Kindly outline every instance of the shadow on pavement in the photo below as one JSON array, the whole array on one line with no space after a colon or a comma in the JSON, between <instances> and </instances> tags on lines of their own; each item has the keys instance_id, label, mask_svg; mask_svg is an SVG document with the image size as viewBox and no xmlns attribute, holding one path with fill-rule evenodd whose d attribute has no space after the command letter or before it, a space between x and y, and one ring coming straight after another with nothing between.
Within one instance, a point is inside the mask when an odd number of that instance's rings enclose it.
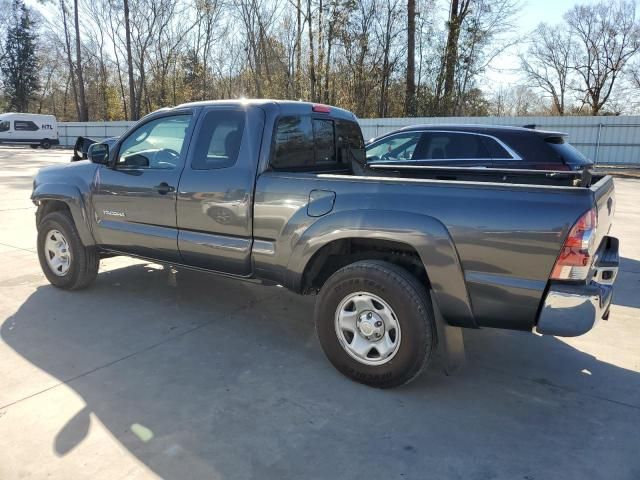
<instances>
[{"instance_id":1,"label":"shadow on pavement","mask_svg":"<svg viewBox=\"0 0 640 480\"><path fill-rule=\"evenodd\" d=\"M640 308L640 261L624 257L620 259L620 267L615 286L613 304L636 308Z\"/></svg>"},{"instance_id":2,"label":"shadow on pavement","mask_svg":"<svg viewBox=\"0 0 640 480\"><path fill-rule=\"evenodd\" d=\"M444 478L626 478L630 468L640 472L636 449L640 411L640 377L636 372L613 366L551 337L538 337L527 333L490 330L465 332L469 362L460 374L446 378L435 365L409 386L389 391L376 390L353 383L337 373L325 359L315 339L312 317L313 298L301 298L276 287L262 287L192 272L179 272L176 278L153 265L139 264L101 274L93 289L72 293L42 285L0 329L1 338L24 358L74 389L87 403L51 440L56 455L63 456L85 440L94 414L130 452L163 478L382 478Z\"/></svg>"}]
</instances>

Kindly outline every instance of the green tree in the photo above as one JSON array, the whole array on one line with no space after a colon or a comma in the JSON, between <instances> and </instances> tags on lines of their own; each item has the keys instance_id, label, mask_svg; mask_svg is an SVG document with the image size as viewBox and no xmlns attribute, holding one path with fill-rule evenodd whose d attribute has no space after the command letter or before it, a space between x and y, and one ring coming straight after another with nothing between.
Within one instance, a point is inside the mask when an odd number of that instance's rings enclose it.
<instances>
[{"instance_id":1,"label":"green tree","mask_svg":"<svg viewBox=\"0 0 640 480\"><path fill-rule=\"evenodd\" d=\"M2 72L4 88L9 110L23 112L28 111L29 103L39 86L38 77L38 64L36 54L36 40L35 25L31 18L30 11L24 4L22 0L13 0L13 17L7 32L5 51L5 55L0 61L0 71Z\"/></svg>"}]
</instances>

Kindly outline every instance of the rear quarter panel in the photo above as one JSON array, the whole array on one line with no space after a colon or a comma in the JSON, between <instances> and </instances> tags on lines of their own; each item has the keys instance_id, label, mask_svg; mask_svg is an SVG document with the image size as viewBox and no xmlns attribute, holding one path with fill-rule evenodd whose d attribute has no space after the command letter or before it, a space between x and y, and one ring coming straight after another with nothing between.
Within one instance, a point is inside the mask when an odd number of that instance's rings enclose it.
<instances>
[{"instance_id":1,"label":"rear quarter panel","mask_svg":"<svg viewBox=\"0 0 640 480\"><path fill-rule=\"evenodd\" d=\"M299 288L298 282L305 263L323 243L346 232L351 235L364 235L368 238L391 238L414 246L420 255L432 283L434 274L440 269L438 283L442 286L455 277L453 270L442 270L433 251L441 247L436 240L446 234L450 239L463 293L448 285L435 298L441 308L446 296L454 294L456 302L468 302L470 319L463 321L464 304L456 311L460 318L446 318L450 323L529 330L533 327L538 307L545 290L550 272L569 228L593 203L593 192L588 189L528 186L499 184L343 176L323 174L298 174L267 172L258 177L254 213L254 265L258 276L266 276L293 289ZM307 216L309 193L314 189L333 191L336 195L333 211L322 217Z\"/></svg>"}]
</instances>

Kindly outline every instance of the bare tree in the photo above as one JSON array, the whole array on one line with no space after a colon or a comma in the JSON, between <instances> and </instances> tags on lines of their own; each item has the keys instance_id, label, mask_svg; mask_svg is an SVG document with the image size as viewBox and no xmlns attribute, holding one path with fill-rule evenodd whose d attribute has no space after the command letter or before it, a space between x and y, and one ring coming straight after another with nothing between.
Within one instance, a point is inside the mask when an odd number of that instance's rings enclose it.
<instances>
[{"instance_id":1,"label":"bare tree","mask_svg":"<svg viewBox=\"0 0 640 480\"><path fill-rule=\"evenodd\" d=\"M540 89L551 98L553 108L557 114L564 115L566 109L565 104L569 83L571 68L571 62L574 55L575 44L571 34L562 26L550 26L543 23L538 26L531 36L531 42L526 54L520 55L521 68L529 83L532 87Z\"/></svg>"},{"instance_id":2,"label":"bare tree","mask_svg":"<svg viewBox=\"0 0 640 480\"><path fill-rule=\"evenodd\" d=\"M88 121L89 115L85 89L85 85L83 72L84 66L83 66L81 45L80 36L79 13L78 0L74 0L74 18L75 38L76 60L76 72L78 88L77 94L78 94L79 111L78 120L81 121Z\"/></svg>"},{"instance_id":3,"label":"bare tree","mask_svg":"<svg viewBox=\"0 0 640 480\"><path fill-rule=\"evenodd\" d=\"M380 50L381 61L377 62L380 66L379 74L380 78L379 99L377 113L379 117L384 117L388 116L389 108L389 88L392 76L399 61L402 52L399 40L403 30L401 26L401 19L404 13L399 0L384 0L378 7L379 14L376 27L376 42L379 46Z\"/></svg>"},{"instance_id":4,"label":"bare tree","mask_svg":"<svg viewBox=\"0 0 640 480\"><path fill-rule=\"evenodd\" d=\"M518 41L511 35L515 27L513 20L517 12L518 0L474 0L473 8L465 18L459 41L458 56L455 72L455 95L453 101L453 115L462 115L466 109L466 103L470 101L475 103L478 92L475 82L497 56Z\"/></svg>"},{"instance_id":5,"label":"bare tree","mask_svg":"<svg viewBox=\"0 0 640 480\"><path fill-rule=\"evenodd\" d=\"M619 0L614 2L607 1L592 5L575 6L564 16L566 21L576 39L577 46L574 53L572 67L580 79L580 84L575 88L581 95L584 102L589 108L592 115L598 115L611 96L614 86L629 59L640 50L640 32L636 17L636 2Z\"/></svg>"},{"instance_id":6,"label":"bare tree","mask_svg":"<svg viewBox=\"0 0 640 480\"><path fill-rule=\"evenodd\" d=\"M136 95L136 91L134 78L133 59L132 51L131 32L130 12L128 0L123 0L124 14L124 22L125 32L128 74L129 93L130 115L130 120L136 120L139 118L140 106L139 101Z\"/></svg>"},{"instance_id":7,"label":"bare tree","mask_svg":"<svg viewBox=\"0 0 640 480\"><path fill-rule=\"evenodd\" d=\"M407 0L407 55L406 78L405 105L405 116L415 116L416 112L415 83L415 38L416 28L415 24L416 12L416 5L415 0Z\"/></svg>"},{"instance_id":8,"label":"bare tree","mask_svg":"<svg viewBox=\"0 0 640 480\"><path fill-rule=\"evenodd\" d=\"M456 67L458 63L458 52L460 35L462 24L469 13L472 4L474 0L451 0L450 6L449 17L447 25L448 29L447 39L443 62L442 82L443 88L441 114L448 115L452 114L454 105L454 97Z\"/></svg>"}]
</instances>

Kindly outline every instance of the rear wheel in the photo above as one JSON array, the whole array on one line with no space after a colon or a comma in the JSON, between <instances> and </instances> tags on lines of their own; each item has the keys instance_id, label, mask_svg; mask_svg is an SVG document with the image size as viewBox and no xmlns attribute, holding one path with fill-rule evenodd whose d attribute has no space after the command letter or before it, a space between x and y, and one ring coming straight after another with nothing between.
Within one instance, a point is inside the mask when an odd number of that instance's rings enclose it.
<instances>
[{"instance_id":1,"label":"rear wheel","mask_svg":"<svg viewBox=\"0 0 640 480\"><path fill-rule=\"evenodd\" d=\"M59 288L72 290L84 288L93 282L97 276L99 265L99 259L95 247L85 247L81 241L72 219L67 213L56 211L45 216L38 226L38 240L37 244L39 259L43 272L51 284Z\"/></svg>"},{"instance_id":2,"label":"rear wheel","mask_svg":"<svg viewBox=\"0 0 640 480\"><path fill-rule=\"evenodd\" d=\"M34 149L37 149L39 146L39 144L30 144L30 147Z\"/></svg>"},{"instance_id":3,"label":"rear wheel","mask_svg":"<svg viewBox=\"0 0 640 480\"><path fill-rule=\"evenodd\" d=\"M324 352L335 367L345 375L357 381L374 387L387 388L398 386L408 382L417 376L427 363L434 348L435 334L433 310L426 288L411 274L398 266L385 262L372 260L356 262L337 271L324 283L316 302L315 317L318 336Z\"/></svg>"},{"instance_id":4,"label":"rear wheel","mask_svg":"<svg viewBox=\"0 0 640 480\"><path fill-rule=\"evenodd\" d=\"M41 145L43 149L49 149L51 146L51 142L49 139L45 139L41 141L40 145Z\"/></svg>"}]
</instances>

